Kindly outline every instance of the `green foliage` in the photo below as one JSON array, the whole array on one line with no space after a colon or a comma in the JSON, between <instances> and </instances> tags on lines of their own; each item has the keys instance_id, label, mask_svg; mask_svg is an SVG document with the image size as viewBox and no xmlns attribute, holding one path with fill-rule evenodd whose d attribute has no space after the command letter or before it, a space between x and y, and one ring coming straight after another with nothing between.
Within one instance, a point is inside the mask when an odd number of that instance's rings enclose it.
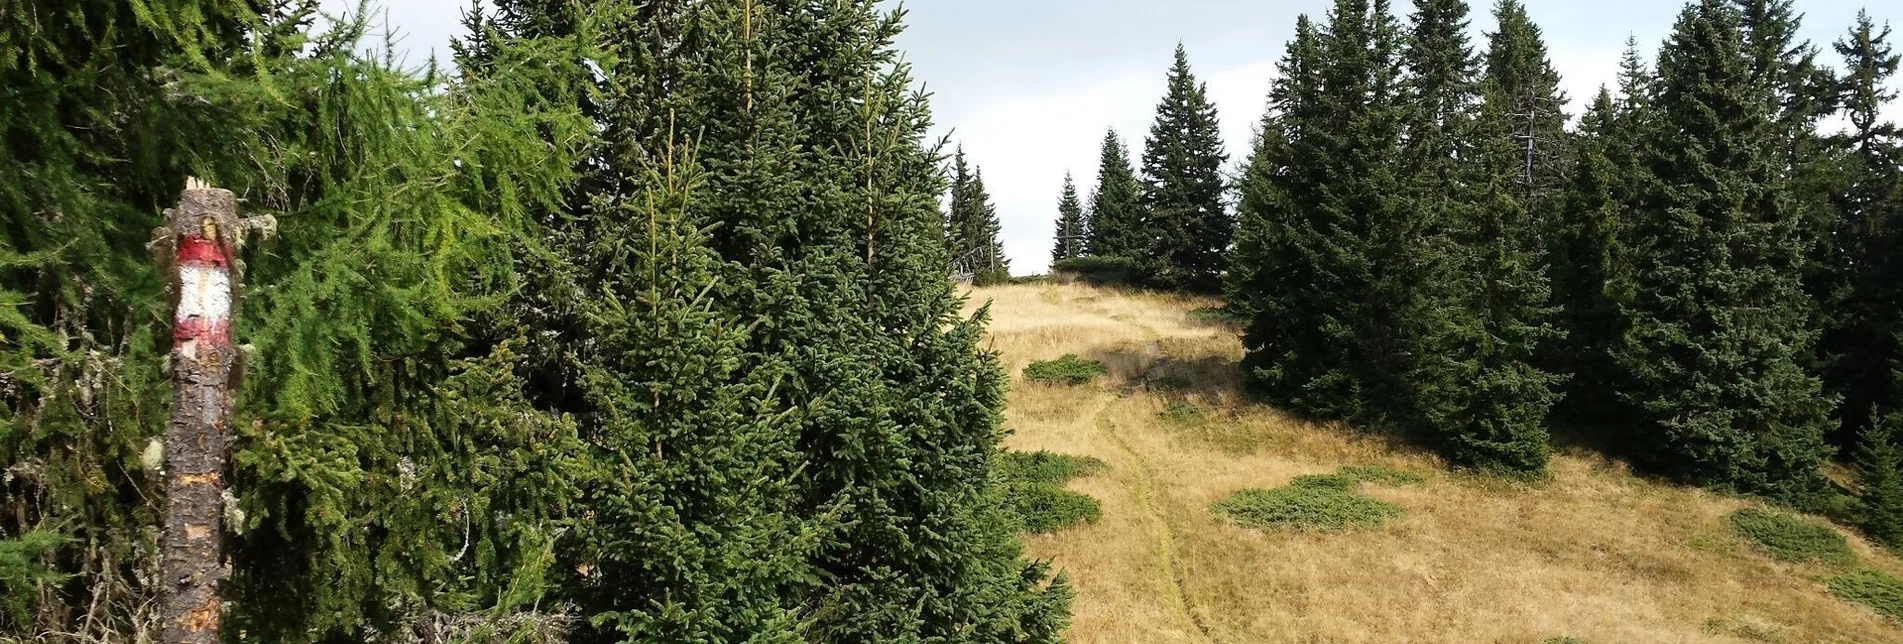
<instances>
[{"instance_id":1,"label":"green foliage","mask_svg":"<svg viewBox=\"0 0 1903 644\"><path fill-rule=\"evenodd\" d=\"M1084 359L1074 354L1067 354L1055 360L1033 362L1025 368L1023 374L1026 381L1039 383L1071 385L1082 385L1107 374L1107 367L1099 361Z\"/></svg>"},{"instance_id":2,"label":"green foliage","mask_svg":"<svg viewBox=\"0 0 1903 644\"><path fill-rule=\"evenodd\" d=\"M1146 270L1135 261L1120 257L1105 257L1094 256L1069 259L1053 263L1052 269L1053 273L1068 273L1087 283L1102 286L1129 286L1141 283L1145 278Z\"/></svg>"},{"instance_id":3,"label":"green foliage","mask_svg":"<svg viewBox=\"0 0 1903 644\"><path fill-rule=\"evenodd\" d=\"M1167 81L1167 93L1159 105L1142 157L1143 204L1147 217L1141 231L1150 244L1141 255L1126 255L1146 262L1150 279L1160 287L1215 292L1227 265L1226 251L1231 243L1234 225L1223 198L1226 190L1221 168L1227 159L1223 152L1217 110L1207 95L1207 87L1197 81L1190 68L1186 50L1179 44Z\"/></svg>"},{"instance_id":4,"label":"green foliage","mask_svg":"<svg viewBox=\"0 0 1903 644\"><path fill-rule=\"evenodd\" d=\"M1364 483L1388 485L1412 485L1424 483L1424 478L1414 474L1377 466L1344 467L1334 474L1297 476L1288 486L1271 490L1243 490L1213 504L1210 510L1241 525L1266 530L1298 530L1335 531L1372 528L1405 513L1401 507L1369 498L1358 493L1355 488Z\"/></svg>"},{"instance_id":5,"label":"green foliage","mask_svg":"<svg viewBox=\"0 0 1903 644\"><path fill-rule=\"evenodd\" d=\"M1902 411L1903 383L1894 373L1903 360L1903 343L1897 335L1903 328L1903 266L1892 252L1903 239L1903 193L1903 142L1894 123L1884 120L1881 106L1894 104L1898 94L1889 88L1903 60L1895 50L1889 25L1880 27L1866 14L1862 13L1834 48L1844 58L1840 114L1852 128L1832 144L1836 158L1813 164L1835 172L1823 185L1835 218L1821 234L1832 242L1814 244L1812 273L1807 285L1818 303L1822 331L1817 348L1825 391L1843 397L1837 414L1841 427L1833 437L1839 446L1852 446L1874 419Z\"/></svg>"},{"instance_id":6,"label":"green foliage","mask_svg":"<svg viewBox=\"0 0 1903 644\"><path fill-rule=\"evenodd\" d=\"M1586 640L1580 638L1568 636L1558 636L1544 639L1542 644L1586 644Z\"/></svg>"},{"instance_id":7,"label":"green foliage","mask_svg":"<svg viewBox=\"0 0 1903 644\"><path fill-rule=\"evenodd\" d=\"M1016 283L1015 279L1006 268L997 268L993 269L983 269L976 272L973 276L973 286L989 286Z\"/></svg>"},{"instance_id":8,"label":"green foliage","mask_svg":"<svg viewBox=\"0 0 1903 644\"><path fill-rule=\"evenodd\" d=\"M1734 512L1728 519L1735 531L1771 556L1784 561L1797 562L1815 561L1832 564L1847 564L1855 561L1855 556L1844 537L1829 526L1781 513L1750 508Z\"/></svg>"},{"instance_id":9,"label":"green foliage","mask_svg":"<svg viewBox=\"0 0 1903 644\"><path fill-rule=\"evenodd\" d=\"M1865 568L1860 568L1828 580L1827 585L1831 593L1843 600L1861 604L1892 620L1903 622L1903 580L1881 571Z\"/></svg>"},{"instance_id":10,"label":"green foliage","mask_svg":"<svg viewBox=\"0 0 1903 644\"><path fill-rule=\"evenodd\" d=\"M17 538L0 539L0 609L12 624L31 624L36 601L39 595L63 580L67 576L47 566L47 557L66 543L66 537L56 532L41 530L26 533Z\"/></svg>"}]
</instances>

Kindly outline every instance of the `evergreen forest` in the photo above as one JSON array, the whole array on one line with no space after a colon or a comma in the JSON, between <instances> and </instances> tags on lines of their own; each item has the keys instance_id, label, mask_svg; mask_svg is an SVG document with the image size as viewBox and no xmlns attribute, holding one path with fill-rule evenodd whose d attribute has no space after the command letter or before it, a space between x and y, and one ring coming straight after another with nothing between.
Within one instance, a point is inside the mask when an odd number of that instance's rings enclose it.
<instances>
[{"instance_id":1,"label":"evergreen forest","mask_svg":"<svg viewBox=\"0 0 1903 644\"><path fill-rule=\"evenodd\" d=\"M1883 548L1903 550L1903 135L1894 123L1900 55L1889 26L1865 14L1827 43L1805 41L1799 0L1690 0L1655 47L1629 40L1616 86L1567 97L1546 38L1522 2L1334 0L1284 42L1254 139L1225 148L1216 101L1178 45L1148 132L1106 132L1094 177L1065 175L1053 212L1052 276L1013 277L1000 210L977 163L936 131L930 96L898 45L908 11L881 0L474 0L444 61L404 63L367 9L327 18L318 0L0 0L0 642L604 643L608 642L1049 643L1063 642L1087 569L1042 557L1023 507L1108 523L1123 506L1056 488L1121 465L1007 451L1006 395L1071 386L1173 392L1150 417L1215 424L1167 366L1127 373L1114 350L1060 359L1079 374L1031 383L994 343L985 288L1110 273L1113 292L1221 300L1202 314L1240 335L1239 360L1218 365L1253 403L1419 447L1462 476L1539 487L1562 449L1591 451L1658 479L1831 519ZM1338 522L1372 526L1401 512L1354 492L1360 484L1419 485L1423 477L1365 468L1301 477L1255 501L1315 493L1368 512ZM171 539L208 536L177 516L179 480L215 484L212 577L180 578ZM201 359L184 311L201 300L186 260L215 263L232 351ZM256 230L153 231L207 194L228 194ZM197 426L222 469L181 473L175 438ZM1164 555L1168 592L1205 639L1216 641ZM210 363L230 377L219 399L187 396ZM190 611L171 601L190 585L216 594ZM191 255L186 241L210 239L222 255ZM1224 500L1217 511L1248 518L1261 510Z\"/></svg>"}]
</instances>

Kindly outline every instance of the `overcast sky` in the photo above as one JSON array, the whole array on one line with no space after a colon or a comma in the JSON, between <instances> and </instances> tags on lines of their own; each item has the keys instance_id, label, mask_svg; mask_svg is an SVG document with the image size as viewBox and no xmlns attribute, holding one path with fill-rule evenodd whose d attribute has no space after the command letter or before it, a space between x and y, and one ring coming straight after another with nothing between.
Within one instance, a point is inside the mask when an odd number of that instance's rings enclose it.
<instances>
[{"instance_id":1,"label":"overcast sky","mask_svg":"<svg viewBox=\"0 0 1903 644\"><path fill-rule=\"evenodd\" d=\"M911 0L905 3L909 28L899 41L919 80L932 93L938 133L949 134L982 169L1003 223L1004 244L1016 274L1038 274L1047 266L1058 194L1065 171L1071 171L1085 194L1093 182L1101 137L1112 126L1123 134L1136 158L1164 86L1164 75L1178 42L1187 47L1195 74L1206 83L1219 110L1232 166L1247 154L1254 124L1261 116L1270 79L1299 13L1321 18L1328 0ZM1525 0L1530 15L1544 30L1551 55L1575 104L1589 98L1601 84L1612 84L1627 36L1636 36L1649 58L1668 32L1682 4L1673 0ZM420 63L432 53L448 58L447 41L460 31L459 16L469 0L391 0L380 4L414 62ZM1877 21L1903 23L1903 4L1888 0L1799 0L1806 35L1824 49L1826 63L1838 63L1829 45L1851 25L1859 8L1867 5ZM1475 43L1493 27L1491 0L1473 0ZM325 0L333 10L355 7L357 0ZM1395 3L1398 14L1411 11L1406 0Z\"/></svg>"}]
</instances>

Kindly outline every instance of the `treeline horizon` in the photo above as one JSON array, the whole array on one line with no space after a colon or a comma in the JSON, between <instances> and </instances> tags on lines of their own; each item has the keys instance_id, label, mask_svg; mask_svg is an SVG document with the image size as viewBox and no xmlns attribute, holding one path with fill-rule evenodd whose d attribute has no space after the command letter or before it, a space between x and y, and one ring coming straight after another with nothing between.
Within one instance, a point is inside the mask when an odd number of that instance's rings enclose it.
<instances>
[{"instance_id":1,"label":"treeline horizon","mask_svg":"<svg viewBox=\"0 0 1903 644\"><path fill-rule=\"evenodd\" d=\"M1393 431L1439 449L1454 465L1513 476L1543 476L1555 433L1686 482L1772 498L1858 526L1886 545L1903 546L1903 483L1899 483L1903 266L1891 257L1903 238L1903 139L1881 114L1896 101L1892 31L1863 13L1830 44L1842 66L1824 62L1824 47L1798 37L1802 16L1795 0L1692 0L1649 64L1637 41L1628 39L1617 87L1603 87L1573 120L1541 33L1518 0L1492 3L1496 27L1477 44L1468 36L1472 7L1462 0L1423 0L1405 17L1380 0L1338 0L1325 16L1299 18L1242 175L1215 192L1193 190L1214 180L1223 159L1210 106L1180 47L1138 170L1114 130L1104 142L1097 186L1082 200L1068 176L1059 200L1054 270L1115 275L1140 285L1224 293L1231 316L1245 321L1245 371L1256 394L1293 412ZM1854 461L1857 481L1846 486L1825 478L1821 467L1833 458Z\"/></svg>"}]
</instances>

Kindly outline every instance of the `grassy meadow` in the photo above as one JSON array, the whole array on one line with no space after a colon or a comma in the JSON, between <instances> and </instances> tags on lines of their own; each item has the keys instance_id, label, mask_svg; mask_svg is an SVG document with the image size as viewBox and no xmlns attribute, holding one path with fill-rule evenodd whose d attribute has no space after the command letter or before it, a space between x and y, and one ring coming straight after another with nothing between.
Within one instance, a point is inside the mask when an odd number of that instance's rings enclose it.
<instances>
[{"instance_id":1,"label":"grassy meadow","mask_svg":"<svg viewBox=\"0 0 1903 644\"><path fill-rule=\"evenodd\" d=\"M1077 592L1069 641L1080 643L1179 642L1903 642L1903 627L1867 607L1832 596L1831 582L1869 573L1903 575L1903 563L1841 528L1857 564L1830 558L1791 562L1772 557L1740 536L1729 516L1762 503L1636 477L1623 464L1589 452L1562 447L1545 482L1521 483L1455 473L1426 450L1341 425L1305 423L1239 395L1241 346L1236 330L1206 313L1216 300L1042 282L974 290L970 307L991 303L990 347L1000 352L1014 379L1007 412L1008 448L1096 458L1107 464L1065 484L1101 502L1101 517L1051 534L1026 534L1029 552L1068 572ZM1426 484L1357 486L1358 494L1402 508L1400 514L1371 527L1337 530L1262 530L1240 526L1211 509L1240 490L1287 488L1296 478L1371 465L1421 475ZM1108 373L1081 385L1026 382L1023 368L1069 354L1102 362Z\"/></svg>"}]
</instances>

